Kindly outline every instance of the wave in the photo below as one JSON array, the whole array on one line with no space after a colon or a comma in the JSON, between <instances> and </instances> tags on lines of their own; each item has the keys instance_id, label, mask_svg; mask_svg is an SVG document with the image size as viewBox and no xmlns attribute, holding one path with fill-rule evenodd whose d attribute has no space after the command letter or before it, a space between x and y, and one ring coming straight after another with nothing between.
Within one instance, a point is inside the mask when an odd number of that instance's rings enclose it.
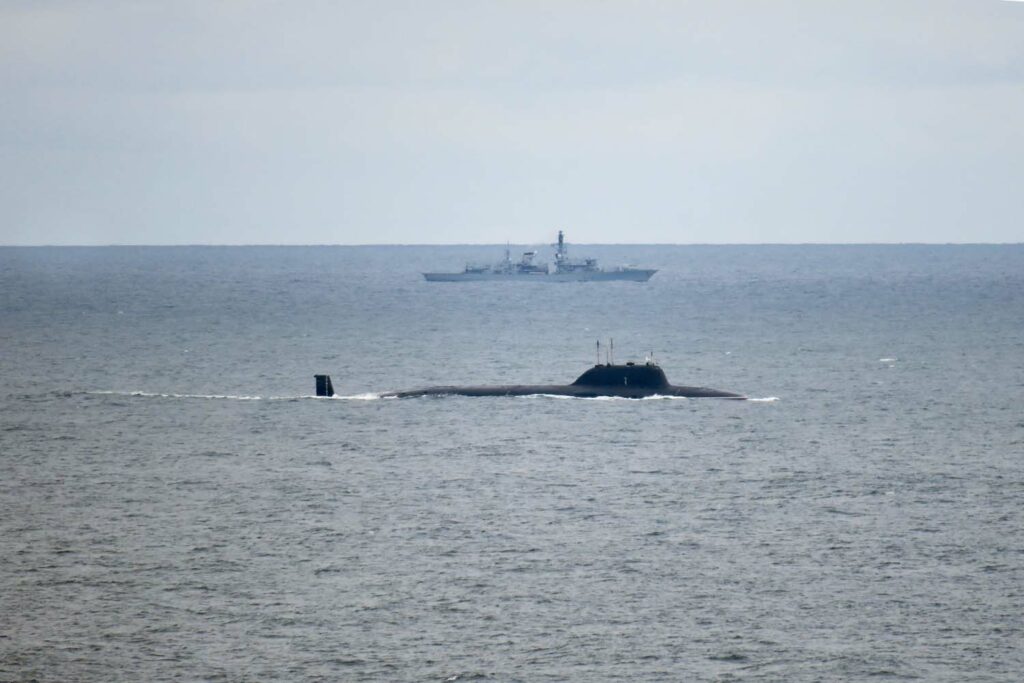
<instances>
[{"instance_id":1,"label":"wave","mask_svg":"<svg viewBox=\"0 0 1024 683\"><path fill-rule=\"evenodd\" d=\"M273 396L217 394L194 394L136 391L92 390L94 391L70 392L65 395L79 394L83 395L116 396L146 398L204 400L267 401L329 400L352 401L369 401L395 399L395 396L386 396L376 392L371 392L349 395L337 395L330 397L323 397L311 395ZM658 395L636 398L612 396L582 397L540 393L518 396L521 398L596 401L691 401L692 397ZM778 397L748 398L752 402L773 402L779 400ZM501 398L515 398L513 397L497 397Z\"/></svg>"},{"instance_id":2,"label":"wave","mask_svg":"<svg viewBox=\"0 0 1024 683\"><path fill-rule=\"evenodd\" d=\"M700 397L692 397L665 395L654 394L654 395L636 398L632 398L619 396L608 396L586 397L572 396L549 394L532 394L524 396L527 398L546 398L568 400L601 401L625 401L629 402L642 401L680 401L703 400L711 400L710 398ZM748 398L747 401L758 402L770 402L779 401L778 397L773 397L753 398Z\"/></svg>"},{"instance_id":3,"label":"wave","mask_svg":"<svg viewBox=\"0 0 1024 683\"><path fill-rule=\"evenodd\" d=\"M266 396L244 395L200 394L162 393L155 392L135 391L95 390L91 391L78 392L85 395L100 395L150 398L183 399L218 400L259 401L275 401L298 400L317 397L313 396Z\"/></svg>"}]
</instances>

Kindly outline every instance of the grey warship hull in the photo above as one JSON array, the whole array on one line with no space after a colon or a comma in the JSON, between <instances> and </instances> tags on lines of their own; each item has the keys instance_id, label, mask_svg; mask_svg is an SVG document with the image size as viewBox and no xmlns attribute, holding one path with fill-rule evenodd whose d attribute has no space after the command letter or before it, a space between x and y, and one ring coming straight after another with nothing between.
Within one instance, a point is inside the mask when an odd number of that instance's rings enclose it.
<instances>
[{"instance_id":1,"label":"grey warship hull","mask_svg":"<svg viewBox=\"0 0 1024 683\"><path fill-rule=\"evenodd\" d=\"M476 266L468 264L462 272L434 272L422 273L427 282L484 282L503 281L526 282L586 282L619 281L647 282L658 270L623 266L608 268L600 268L595 258L569 259L563 231L559 230L554 269L549 269L547 265L534 263L535 251L524 252L520 261L513 262L506 248L505 261L489 266Z\"/></svg>"},{"instance_id":2,"label":"grey warship hull","mask_svg":"<svg viewBox=\"0 0 1024 683\"><path fill-rule=\"evenodd\" d=\"M431 282L476 282L503 281L564 282L619 281L646 282L656 273L657 269L622 269L585 272L500 273L496 272L428 273L423 273L424 278Z\"/></svg>"}]
</instances>

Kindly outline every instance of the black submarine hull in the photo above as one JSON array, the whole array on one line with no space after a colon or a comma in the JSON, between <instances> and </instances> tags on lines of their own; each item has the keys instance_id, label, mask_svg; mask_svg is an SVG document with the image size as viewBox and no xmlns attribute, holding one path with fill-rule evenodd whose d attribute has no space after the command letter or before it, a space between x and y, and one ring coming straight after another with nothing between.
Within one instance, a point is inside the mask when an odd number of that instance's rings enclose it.
<instances>
[{"instance_id":1,"label":"black submarine hull","mask_svg":"<svg viewBox=\"0 0 1024 683\"><path fill-rule=\"evenodd\" d=\"M748 397L736 393L703 387L671 385L661 368L651 362L640 365L628 363L624 365L596 365L582 374L574 383L566 385L501 385L479 386L436 386L403 391L384 392L380 396L390 398L410 398L430 396L502 397L540 395L547 395L583 398L615 397L637 399L659 396L697 398L716 398L744 400ZM330 378L324 375L317 375L317 396L333 396L333 388L330 384Z\"/></svg>"}]
</instances>

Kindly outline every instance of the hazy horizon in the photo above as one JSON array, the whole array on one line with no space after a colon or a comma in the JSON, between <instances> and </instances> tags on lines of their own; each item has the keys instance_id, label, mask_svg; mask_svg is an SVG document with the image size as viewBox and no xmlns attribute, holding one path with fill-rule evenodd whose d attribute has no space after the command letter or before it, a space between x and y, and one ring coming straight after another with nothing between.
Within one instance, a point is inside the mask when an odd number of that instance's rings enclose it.
<instances>
[{"instance_id":1,"label":"hazy horizon","mask_svg":"<svg viewBox=\"0 0 1024 683\"><path fill-rule=\"evenodd\" d=\"M909 0L900 3L787 0L766 4L723 2L458 2L224 3L35 3L18 0L0 6L0 86L7 95L0 122L0 245L465 244L548 243L560 227L579 244L901 244L1018 243L1024 240L1024 3L999 0Z\"/></svg>"},{"instance_id":2,"label":"hazy horizon","mask_svg":"<svg viewBox=\"0 0 1024 683\"><path fill-rule=\"evenodd\" d=\"M489 247L502 248L508 245L515 247L530 246L554 246L544 241L527 242L498 242L370 243L174 243L39 244L0 244L0 248L22 249L65 248L170 248L199 247L222 248L229 247L248 248L271 247L294 248L323 247ZM796 246L823 247L892 246L1021 246L1024 242L880 242L732 242L726 243L698 242L565 242L570 246L674 247L753 247L757 246L774 247Z\"/></svg>"}]
</instances>

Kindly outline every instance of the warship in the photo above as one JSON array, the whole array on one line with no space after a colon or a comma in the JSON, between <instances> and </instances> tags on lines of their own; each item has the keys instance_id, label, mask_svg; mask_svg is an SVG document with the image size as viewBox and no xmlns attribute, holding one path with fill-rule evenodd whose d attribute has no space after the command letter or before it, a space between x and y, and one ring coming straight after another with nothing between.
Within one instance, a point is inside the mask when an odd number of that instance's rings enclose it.
<instances>
[{"instance_id":1,"label":"warship","mask_svg":"<svg viewBox=\"0 0 1024 683\"><path fill-rule=\"evenodd\" d=\"M431 272L423 273L425 280L432 282L514 281L568 282L591 281L627 281L646 282L656 273L657 269L645 269L628 266L601 268L595 258L573 259L569 257L563 233L560 229L556 246L554 269L550 269L546 263L535 263L537 251L525 251L517 262L512 260L509 249L505 250L505 260L491 265L479 265L467 264L461 272L445 273Z\"/></svg>"}]
</instances>

